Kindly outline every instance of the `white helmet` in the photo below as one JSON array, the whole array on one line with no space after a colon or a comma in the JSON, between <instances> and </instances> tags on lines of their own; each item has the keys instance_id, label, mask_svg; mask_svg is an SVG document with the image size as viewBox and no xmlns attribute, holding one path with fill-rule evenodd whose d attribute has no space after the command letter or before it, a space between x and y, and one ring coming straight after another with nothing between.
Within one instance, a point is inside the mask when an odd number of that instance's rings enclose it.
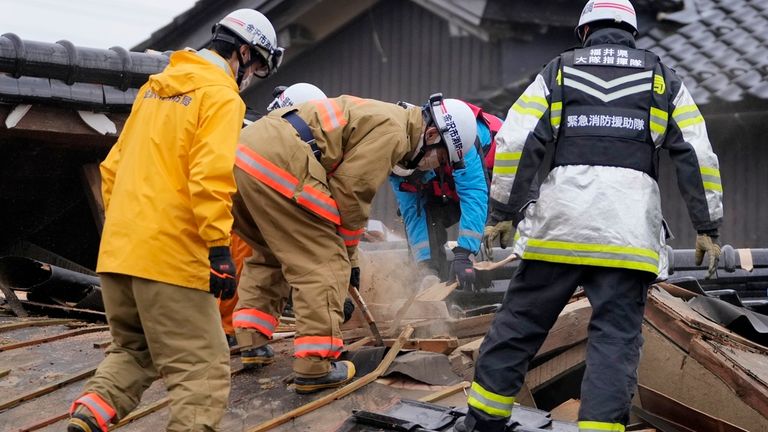
<instances>
[{"instance_id":1,"label":"white helmet","mask_svg":"<svg viewBox=\"0 0 768 432\"><path fill-rule=\"evenodd\" d=\"M320 89L314 85L307 83L297 83L287 87L277 87L273 93L274 100L267 106L267 111L271 111L277 109L300 104L312 100L323 99L327 98L326 94Z\"/></svg>"},{"instance_id":2,"label":"white helmet","mask_svg":"<svg viewBox=\"0 0 768 432\"><path fill-rule=\"evenodd\" d=\"M242 43L249 44L263 59L266 65L265 72L256 72L257 77L264 78L277 70L282 61L284 49L277 46L277 39L275 29L267 17L255 10L246 8L233 11L220 20L213 28L213 40L222 40L233 44L237 46ZM218 31L220 27L224 27L239 37L242 41L237 41L228 35L222 34Z\"/></svg>"},{"instance_id":3,"label":"white helmet","mask_svg":"<svg viewBox=\"0 0 768 432\"><path fill-rule=\"evenodd\" d=\"M463 159L465 150L472 147L476 139L477 124L475 115L467 104L457 99L443 99L441 92L430 96L429 100L425 108L426 113L432 118L427 122L427 126L435 125L441 134L441 142L448 151L449 159L453 168L463 168L464 164Z\"/></svg>"},{"instance_id":4,"label":"white helmet","mask_svg":"<svg viewBox=\"0 0 768 432\"><path fill-rule=\"evenodd\" d=\"M598 21L611 21L617 23L624 23L633 29L633 34L637 35L637 20L635 10L632 4L629 0L590 0L584 7L581 14L579 22L576 28L576 33L578 37L580 30L584 25Z\"/></svg>"}]
</instances>

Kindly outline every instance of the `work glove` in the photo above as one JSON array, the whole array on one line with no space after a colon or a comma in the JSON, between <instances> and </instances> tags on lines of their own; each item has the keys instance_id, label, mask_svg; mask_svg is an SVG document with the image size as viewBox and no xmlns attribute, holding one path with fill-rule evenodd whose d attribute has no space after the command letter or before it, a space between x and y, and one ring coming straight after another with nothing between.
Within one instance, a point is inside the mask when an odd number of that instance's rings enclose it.
<instances>
[{"instance_id":1,"label":"work glove","mask_svg":"<svg viewBox=\"0 0 768 432\"><path fill-rule=\"evenodd\" d=\"M343 308L343 322L345 323L350 320L352 316L355 309L355 305L353 301L351 299L347 297L344 301Z\"/></svg>"},{"instance_id":2,"label":"work glove","mask_svg":"<svg viewBox=\"0 0 768 432\"><path fill-rule=\"evenodd\" d=\"M470 251L461 247L453 248L454 258L452 265L452 269L458 281L460 290L471 290L473 287L475 279L475 273L472 261L469 259Z\"/></svg>"},{"instance_id":3,"label":"work glove","mask_svg":"<svg viewBox=\"0 0 768 432\"><path fill-rule=\"evenodd\" d=\"M209 291L217 298L224 300L230 299L234 296L236 288L236 268L231 256L229 247L225 246L217 246L209 249L210 271L210 280Z\"/></svg>"},{"instance_id":4,"label":"work glove","mask_svg":"<svg viewBox=\"0 0 768 432\"><path fill-rule=\"evenodd\" d=\"M697 234L695 249L695 264L700 265L702 264L705 253L708 255L709 259L708 273L705 279L710 279L714 277L721 253L721 249L719 244L717 231L709 233L701 233Z\"/></svg>"},{"instance_id":5,"label":"work glove","mask_svg":"<svg viewBox=\"0 0 768 432\"><path fill-rule=\"evenodd\" d=\"M494 225L489 225L485 227L484 233L482 241L483 254L490 260L492 259L492 251L493 243L498 237L500 246L503 250L507 247L514 233L513 221L503 221L499 222Z\"/></svg>"},{"instance_id":6,"label":"work glove","mask_svg":"<svg viewBox=\"0 0 768 432\"><path fill-rule=\"evenodd\" d=\"M351 285L358 289L360 288L360 268L358 267L352 267L350 277L350 285Z\"/></svg>"}]
</instances>

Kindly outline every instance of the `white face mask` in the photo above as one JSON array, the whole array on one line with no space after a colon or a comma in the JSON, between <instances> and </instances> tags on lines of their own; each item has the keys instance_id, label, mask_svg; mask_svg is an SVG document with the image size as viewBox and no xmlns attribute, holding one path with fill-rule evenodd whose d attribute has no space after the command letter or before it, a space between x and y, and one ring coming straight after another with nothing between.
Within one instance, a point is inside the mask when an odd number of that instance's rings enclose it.
<instances>
[{"instance_id":1,"label":"white face mask","mask_svg":"<svg viewBox=\"0 0 768 432\"><path fill-rule=\"evenodd\" d=\"M422 171L426 171L435 169L440 166L440 160L437 149L429 149L422 158L417 165L417 169Z\"/></svg>"},{"instance_id":2,"label":"white face mask","mask_svg":"<svg viewBox=\"0 0 768 432\"><path fill-rule=\"evenodd\" d=\"M249 86L253 80L253 74L249 74L249 75L242 78L239 88L240 93L241 92L245 90L245 89L249 87Z\"/></svg>"}]
</instances>

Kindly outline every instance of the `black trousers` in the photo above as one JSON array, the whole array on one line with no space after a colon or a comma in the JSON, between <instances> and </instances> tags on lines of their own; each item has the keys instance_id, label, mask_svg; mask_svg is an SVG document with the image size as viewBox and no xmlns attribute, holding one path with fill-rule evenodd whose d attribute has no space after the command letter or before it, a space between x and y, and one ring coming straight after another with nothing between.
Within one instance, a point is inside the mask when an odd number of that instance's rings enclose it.
<instances>
[{"instance_id":1,"label":"black trousers","mask_svg":"<svg viewBox=\"0 0 768 432\"><path fill-rule=\"evenodd\" d=\"M588 343L585 374L582 382L579 420L626 424L637 379L637 369L642 343L641 328L648 287L655 277L651 273L634 270L552 263L540 261L523 260L510 283L501 308L481 346L475 369L475 382L485 390L501 396L516 396L522 387L529 362L539 349L558 316L578 286L584 288L593 310L588 330ZM495 416L471 406L466 422L467 429L486 432L503 431L507 419Z\"/></svg>"}]
</instances>

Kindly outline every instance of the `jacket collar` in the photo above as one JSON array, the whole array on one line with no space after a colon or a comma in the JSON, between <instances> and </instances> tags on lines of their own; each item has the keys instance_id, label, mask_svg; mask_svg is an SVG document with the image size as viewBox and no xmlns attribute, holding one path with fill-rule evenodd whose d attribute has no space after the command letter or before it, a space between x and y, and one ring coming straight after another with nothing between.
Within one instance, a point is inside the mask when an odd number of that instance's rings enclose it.
<instances>
[{"instance_id":1,"label":"jacket collar","mask_svg":"<svg viewBox=\"0 0 768 432\"><path fill-rule=\"evenodd\" d=\"M615 28L602 28L589 35L583 46L588 48L589 46L610 44L627 46L631 48L636 48L635 38L627 31Z\"/></svg>"}]
</instances>

